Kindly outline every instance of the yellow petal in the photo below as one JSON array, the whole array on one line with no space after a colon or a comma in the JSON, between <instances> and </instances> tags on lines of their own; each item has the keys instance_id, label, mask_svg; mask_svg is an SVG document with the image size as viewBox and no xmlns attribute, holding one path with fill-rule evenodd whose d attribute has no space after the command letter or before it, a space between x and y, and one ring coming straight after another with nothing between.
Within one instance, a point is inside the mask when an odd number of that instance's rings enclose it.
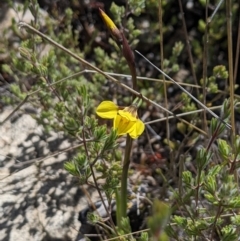
<instances>
[{"instance_id":1,"label":"yellow petal","mask_svg":"<svg viewBox=\"0 0 240 241\"><path fill-rule=\"evenodd\" d=\"M140 120L138 119L134 124L131 129L129 129L128 133L131 137L131 138L135 139L139 137L143 132L145 128L145 127L144 123Z\"/></svg>"},{"instance_id":2,"label":"yellow petal","mask_svg":"<svg viewBox=\"0 0 240 241\"><path fill-rule=\"evenodd\" d=\"M117 135L123 135L129 133L129 131L133 126L135 123L136 122L128 121L130 120L124 118L120 115L117 115L114 120L114 129L118 130L117 131Z\"/></svg>"},{"instance_id":3,"label":"yellow petal","mask_svg":"<svg viewBox=\"0 0 240 241\"><path fill-rule=\"evenodd\" d=\"M110 119L112 119L116 117L118 109L118 106L114 103L111 101L103 101L103 103L102 101L98 107L97 107L96 111L97 115L103 118Z\"/></svg>"},{"instance_id":4,"label":"yellow petal","mask_svg":"<svg viewBox=\"0 0 240 241\"><path fill-rule=\"evenodd\" d=\"M133 116L130 112L124 110L120 110L119 109L118 114L124 118L125 118L130 121L137 121L137 118Z\"/></svg>"}]
</instances>

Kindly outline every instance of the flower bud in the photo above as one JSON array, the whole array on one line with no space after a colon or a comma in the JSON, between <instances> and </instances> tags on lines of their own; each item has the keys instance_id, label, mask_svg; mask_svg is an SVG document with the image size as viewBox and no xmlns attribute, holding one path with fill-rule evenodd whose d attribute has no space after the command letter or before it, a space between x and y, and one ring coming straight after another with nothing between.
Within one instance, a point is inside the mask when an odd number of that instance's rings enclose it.
<instances>
[{"instance_id":1,"label":"flower bud","mask_svg":"<svg viewBox=\"0 0 240 241\"><path fill-rule=\"evenodd\" d=\"M122 41L122 36L121 32L116 26L114 23L108 16L100 7L99 10L99 11L102 18L105 24L109 30L112 36L117 43L121 43Z\"/></svg>"}]
</instances>

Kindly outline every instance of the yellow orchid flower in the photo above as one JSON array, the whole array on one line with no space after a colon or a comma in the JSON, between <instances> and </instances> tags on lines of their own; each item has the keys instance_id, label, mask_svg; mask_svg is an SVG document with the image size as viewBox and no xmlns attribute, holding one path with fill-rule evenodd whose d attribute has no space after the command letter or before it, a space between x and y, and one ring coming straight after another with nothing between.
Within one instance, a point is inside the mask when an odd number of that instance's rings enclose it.
<instances>
[{"instance_id":1,"label":"yellow orchid flower","mask_svg":"<svg viewBox=\"0 0 240 241\"><path fill-rule=\"evenodd\" d=\"M113 128L117 130L117 135L121 135L128 134L134 139L138 138L143 132L145 128L145 126L143 122L138 118L137 112L137 108L134 104L121 110L118 106L111 101L104 101L102 102L101 102L96 111L97 115L103 118L108 119L114 119Z\"/></svg>"}]
</instances>

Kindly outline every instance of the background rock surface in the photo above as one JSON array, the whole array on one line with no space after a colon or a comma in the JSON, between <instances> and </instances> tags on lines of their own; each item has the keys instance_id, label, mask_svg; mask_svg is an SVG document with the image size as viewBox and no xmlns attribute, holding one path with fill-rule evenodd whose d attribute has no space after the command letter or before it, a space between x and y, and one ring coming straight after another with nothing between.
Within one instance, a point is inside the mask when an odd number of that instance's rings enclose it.
<instances>
[{"instance_id":1,"label":"background rock surface","mask_svg":"<svg viewBox=\"0 0 240 241\"><path fill-rule=\"evenodd\" d=\"M25 114L13 118L0 126L0 231L0 239L5 241L50 240L76 240L80 224L77 219L79 211L85 207L87 203L81 192L76 180L63 169L63 165L64 161L68 160L70 154L65 152L43 160L41 159L71 146L72 144L64 138L63 133L57 133L45 134L30 115ZM11 113L12 109L5 109L0 116L0 122L4 119Z\"/></svg>"}]
</instances>

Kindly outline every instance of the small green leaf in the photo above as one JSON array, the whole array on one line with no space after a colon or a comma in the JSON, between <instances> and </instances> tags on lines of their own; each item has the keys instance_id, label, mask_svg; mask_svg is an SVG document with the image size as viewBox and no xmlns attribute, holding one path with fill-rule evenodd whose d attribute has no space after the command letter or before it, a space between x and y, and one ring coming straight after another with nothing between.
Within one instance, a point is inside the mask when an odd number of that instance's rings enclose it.
<instances>
[{"instance_id":1,"label":"small green leaf","mask_svg":"<svg viewBox=\"0 0 240 241\"><path fill-rule=\"evenodd\" d=\"M70 174L74 176L78 176L78 171L75 164L73 162L69 161L69 162L64 163L64 167Z\"/></svg>"},{"instance_id":2,"label":"small green leaf","mask_svg":"<svg viewBox=\"0 0 240 241\"><path fill-rule=\"evenodd\" d=\"M177 225L179 225L181 227L186 227L187 223L187 218L181 216L175 215L173 217L173 222L177 223Z\"/></svg>"},{"instance_id":3,"label":"small green leaf","mask_svg":"<svg viewBox=\"0 0 240 241\"><path fill-rule=\"evenodd\" d=\"M183 181L187 186L191 188L191 187L193 183L192 173L189 171L184 171L182 174Z\"/></svg>"},{"instance_id":4,"label":"small green leaf","mask_svg":"<svg viewBox=\"0 0 240 241\"><path fill-rule=\"evenodd\" d=\"M200 148L202 149L198 150L196 159L198 168L201 170L204 169L209 162L211 158L212 154L212 153L208 151L207 152L205 148Z\"/></svg>"},{"instance_id":5,"label":"small green leaf","mask_svg":"<svg viewBox=\"0 0 240 241\"><path fill-rule=\"evenodd\" d=\"M219 139L217 140L218 146L220 148L218 148L220 156L222 157L224 161L228 161L230 157L231 153L231 149L227 142L225 140Z\"/></svg>"}]
</instances>

